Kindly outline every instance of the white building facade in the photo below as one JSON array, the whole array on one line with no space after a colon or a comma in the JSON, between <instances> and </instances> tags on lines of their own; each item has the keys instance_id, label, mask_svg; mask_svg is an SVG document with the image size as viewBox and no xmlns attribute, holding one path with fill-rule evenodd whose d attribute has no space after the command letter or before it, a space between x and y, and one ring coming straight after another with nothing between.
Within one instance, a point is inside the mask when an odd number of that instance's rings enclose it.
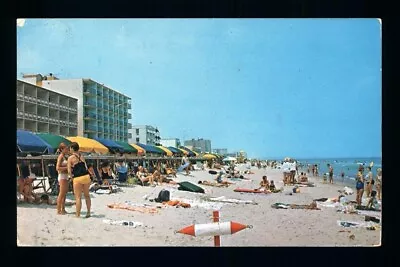
<instances>
[{"instance_id":1,"label":"white building facade","mask_svg":"<svg viewBox=\"0 0 400 267\"><path fill-rule=\"evenodd\" d=\"M165 147L170 147L179 148L181 146L180 139L176 138L164 138L160 140L161 145Z\"/></svg>"},{"instance_id":2,"label":"white building facade","mask_svg":"<svg viewBox=\"0 0 400 267\"><path fill-rule=\"evenodd\" d=\"M129 131L132 137L128 140L128 143L133 143L131 144L140 143L148 145L160 145L160 134L158 129L157 128L150 125L135 125Z\"/></svg>"},{"instance_id":3,"label":"white building facade","mask_svg":"<svg viewBox=\"0 0 400 267\"><path fill-rule=\"evenodd\" d=\"M60 79L52 77L52 79L44 79L42 75L25 75L24 80L33 84L41 84L43 88L72 97L77 99L77 120L78 124L77 131L77 135L92 138L96 137L126 142L130 137L127 130L131 128L131 124L127 122L133 118L129 111L131 108L131 98L104 85L90 79L78 78L80 79Z\"/></svg>"}]
</instances>

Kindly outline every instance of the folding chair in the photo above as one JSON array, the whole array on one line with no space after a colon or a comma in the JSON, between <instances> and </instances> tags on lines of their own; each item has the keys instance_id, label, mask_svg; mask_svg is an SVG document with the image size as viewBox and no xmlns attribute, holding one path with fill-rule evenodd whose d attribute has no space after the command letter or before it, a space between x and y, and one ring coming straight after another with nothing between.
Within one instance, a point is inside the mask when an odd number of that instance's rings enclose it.
<instances>
[{"instance_id":1,"label":"folding chair","mask_svg":"<svg viewBox=\"0 0 400 267\"><path fill-rule=\"evenodd\" d=\"M47 165L47 171L49 182L50 187L46 192L50 191L50 194L53 195L58 195L59 191L58 178L58 172L57 172L55 164L51 163Z\"/></svg>"}]
</instances>

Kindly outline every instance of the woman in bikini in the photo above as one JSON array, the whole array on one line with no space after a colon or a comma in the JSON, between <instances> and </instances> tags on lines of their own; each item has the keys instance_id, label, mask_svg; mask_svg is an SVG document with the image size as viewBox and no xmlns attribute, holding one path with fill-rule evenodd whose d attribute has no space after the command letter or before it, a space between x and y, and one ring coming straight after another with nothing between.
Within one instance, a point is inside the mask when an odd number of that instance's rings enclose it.
<instances>
[{"instance_id":1,"label":"woman in bikini","mask_svg":"<svg viewBox=\"0 0 400 267\"><path fill-rule=\"evenodd\" d=\"M75 142L70 144L70 151L71 155L68 159L67 164L67 168L69 177L73 179L73 184L74 194L76 202L76 217L80 217L81 207L82 206L81 199L81 195L83 191L85 199L87 209L86 218L90 217L91 201L89 192L89 188L91 181L90 177L84 157L79 153L79 144Z\"/></svg>"},{"instance_id":2,"label":"woman in bikini","mask_svg":"<svg viewBox=\"0 0 400 267\"><path fill-rule=\"evenodd\" d=\"M56 168L58 172L58 180L60 188L59 189L59 194L57 200L57 214L63 215L66 214L65 207L66 194L67 194L69 188L68 179L68 172L67 168L68 156L68 148L64 143L60 143L58 150L60 153L57 159Z\"/></svg>"}]
</instances>

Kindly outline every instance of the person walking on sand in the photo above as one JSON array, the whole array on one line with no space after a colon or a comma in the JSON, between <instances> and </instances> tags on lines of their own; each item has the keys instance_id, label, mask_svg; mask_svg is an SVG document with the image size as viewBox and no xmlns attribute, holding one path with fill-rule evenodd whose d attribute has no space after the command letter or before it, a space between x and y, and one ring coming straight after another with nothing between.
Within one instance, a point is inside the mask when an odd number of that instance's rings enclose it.
<instances>
[{"instance_id":1,"label":"person walking on sand","mask_svg":"<svg viewBox=\"0 0 400 267\"><path fill-rule=\"evenodd\" d=\"M81 207L82 203L81 202L81 196L83 191L85 199L87 209L86 218L90 217L91 201L89 192L89 188L91 181L90 177L84 157L79 153L79 144L75 142L70 144L70 151L71 155L68 159L67 164L67 168L69 177L73 179L73 186L74 194L76 202L76 217L80 218Z\"/></svg>"},{"instance_id":2,"label":"person walking on sand","mask_svg":"<svg viewBox=\"0 0 400 267\"><path fill-rule=\"evenodd\" d=\"M67 163L68 161L68 147L64 143L60 143L58 150L60 153L57 159L56 168L58 174L59 192L57 200L57 214L63 215L66 214L65 206L66 196L67 193L69 188L68 177Z\"/></svg>"},{"instance_id":3,"label":"person walking on sand","mask_svg":"<svg viewBox=\"0 0 400 267\"><path fill-rule=\"evenodd\" d=\"M182 165L189 165L185 168L186 174L187 175L191 174L190 173L189 168L190 170L190 163L188 158L185 154L182 158Z\"/></svg>"},{"instance_id":4,"label":"person walking on sand","mask_svg":"<svg viewBox=\"0 0 400 267\"><path fill-rule=\"evenodd\" d=\"M327 165L329 172L329 183L333 184L333 169L332 165L328 164Z\"/></svg>"}]
</instances>

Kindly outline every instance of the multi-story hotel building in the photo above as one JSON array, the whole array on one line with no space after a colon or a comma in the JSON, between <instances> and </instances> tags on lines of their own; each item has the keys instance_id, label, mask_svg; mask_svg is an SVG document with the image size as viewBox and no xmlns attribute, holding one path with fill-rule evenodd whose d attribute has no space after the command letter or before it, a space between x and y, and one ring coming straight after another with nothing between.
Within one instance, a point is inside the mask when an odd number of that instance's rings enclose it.
<instances>
[{"instance_id":1,"label":"multi-story hotel building","mask_svg":"<svg viewBox=\"0 0 400 267\"><path fill-rule=\"evenodd\" d=\"M51 91L36 85L25 82L26 81L17 80L16 89L17 87L17 129L26 130L36 132L48 133L65 136L76 136L78 124L77 119L77 99L69 96Z\"/></svg>"},{"instance_id":2,"label":"multi-story hotel building","mask_svg":"<svg viewBox=\"0 0 400 267\"><path fill-rule=\"evenodd\" d=\"M160 144L165 147L172 147L179 148L181 145L181 143L179 139L177 138L164 138L160 139Z\"/></svg>"},{"instance_id":3,"label":"multi-story hotel building","mask_svg":"<svg viewBox=\"0 0 400 267\"><path fill-rule=\"evenodd\" d=\"M130 137L127 131L131 128L131 124L127 121L132 118L130 111L131 107L131 98L105 85L90 79L83 78L75 79L61 79L55 78L52 74L48 77L40 75L24 75L24 79L29 82L36 84L41 84L44 88L73 97L77 99L77 116L78 124L77 135L92 138L96 137L127 142Z\"/></svg>"},{"instance_id":4,"label":"multi-story hotel building","mask_svg":"<svg viewBox=\"0 0 400 267\"><path fill-rule=\"evenodd\" d=\"M198 138L200 139L195 140L197 139L186 140L184 141L184 145L190 147L188 146L192 147L193 150L200 153L209 153L212 151L211 148L211 140L207 140L202 138Z\"/></svg>"},{"instance_id":5,"label":"multi-story hotel building","mask_svg":"<svg viewBox=\"0 0 400 267\"><path fill-rule=\"evenodd\" d=\"M159 145L160 143L160 135L159 130L155 127L148 125L139 125L131 127L133 128L129 132L132 133L132 137L133 138L129 139L129 143L138 143L136 142L142 143L148 145Z\"/></svg>"}]
</instances>

